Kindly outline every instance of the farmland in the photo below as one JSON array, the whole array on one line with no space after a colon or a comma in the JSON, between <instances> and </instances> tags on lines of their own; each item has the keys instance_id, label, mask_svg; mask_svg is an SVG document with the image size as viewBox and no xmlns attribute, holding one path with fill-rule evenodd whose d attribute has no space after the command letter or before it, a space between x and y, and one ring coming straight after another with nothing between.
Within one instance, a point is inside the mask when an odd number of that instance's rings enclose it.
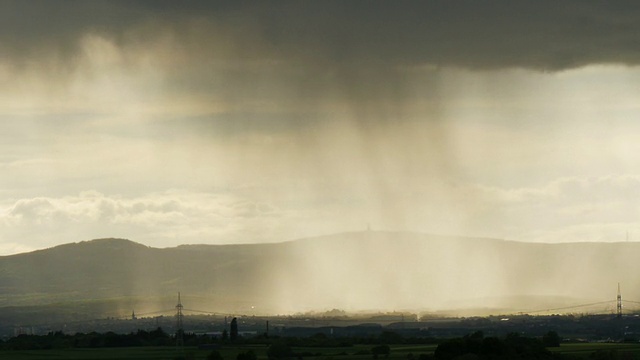
<instances>
[{"instance_id":1,"label":"farmland","mask_svg":"<svg viewBox=\"0 0 640 360\"><path fill-rule=\"evenodd\" d=\"M138 347L116 348L32 350L20 351L0 351L0 358L7 360L64 359L74 360L95 359L165 359L169 360L178 359L206 359L212 350L193 347L186 347L182 350L170 347ZM640 359L640 344L614 343L571 343L563 344L558 348L549 348L553 353L560 354L566 359L591 359L595 358L626 359ZM293 352L301 354L306 354L305 358L324 360L369 359L373 356L368 353L372 347L368 345L355 345L347 348L342 347L326 348L304 347L294 347ZM419 359L421 354L425 358L432 358L436 345L413 344L393 345L387 359ZM238 354L249 351L253 351L259 360L267 360L267 347L263 345L239 345L235 346L224 346L217 349L224 360L235 360Z\"/></svg>"}]
</instances>

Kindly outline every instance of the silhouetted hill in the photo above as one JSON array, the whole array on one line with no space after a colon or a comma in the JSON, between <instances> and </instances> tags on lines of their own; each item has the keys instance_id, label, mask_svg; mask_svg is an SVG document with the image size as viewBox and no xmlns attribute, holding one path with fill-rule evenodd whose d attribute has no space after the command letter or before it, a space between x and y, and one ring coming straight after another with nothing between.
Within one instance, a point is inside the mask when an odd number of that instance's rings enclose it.
<instances>
[{"instance_id":1,"label":"silhouetted hill","mask_svg":"<svg viewBox=\"0 0 640 360\"><path fill-rule=\"evenodd\" d=\"M181 291L190 307L218 311L255 311L261 313L273 313L340 308L349 310L370 309L410 309L483 308L525 310L611 299L615 300L617 282L621 283L627 299L639 298L640 243L601 243L533 244L490 239L449 237L409 233L377 232L355 232L275 244L237 245L187 245L163 249L149 247L121 239L103 239L63 245L29 253L0 257L0 306L23 306L111 299L99 309L105 313L130 312L133 306L147 310L162 309L173 305L176 292Z\"/></svg>"}]
</instances>

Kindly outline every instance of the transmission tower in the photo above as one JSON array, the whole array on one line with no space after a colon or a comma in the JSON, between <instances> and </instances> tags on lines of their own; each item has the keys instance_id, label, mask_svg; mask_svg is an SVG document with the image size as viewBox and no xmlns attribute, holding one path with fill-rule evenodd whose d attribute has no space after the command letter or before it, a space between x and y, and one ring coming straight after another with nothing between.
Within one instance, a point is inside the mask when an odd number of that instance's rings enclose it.
<instances>
[{"instance_id":1,"label":"transmission tower","mask_svg":"<svg viewBox=\"0 0 640 360\"><path fill-rule=\"evenodd\" d=\"M184 347L183 331L184 333L183 326L183 316L182 309L183 311L183 306L181 303L180 296L180 292L178 292L178 303L176 306L176 316L177 322L176 329L176 346L180 348Z\"/></svg>"},{"instance_id":2,"label":"transmission tower","mask_svg":"<svg viewBox=\"0 0 640 360\"><path fill-rule=\"evenodd\" d=\"M622 301L620 287L620 283L618 283L617 303L617 317L620 318L622 317Z\"/></svg>"}]
</instances>

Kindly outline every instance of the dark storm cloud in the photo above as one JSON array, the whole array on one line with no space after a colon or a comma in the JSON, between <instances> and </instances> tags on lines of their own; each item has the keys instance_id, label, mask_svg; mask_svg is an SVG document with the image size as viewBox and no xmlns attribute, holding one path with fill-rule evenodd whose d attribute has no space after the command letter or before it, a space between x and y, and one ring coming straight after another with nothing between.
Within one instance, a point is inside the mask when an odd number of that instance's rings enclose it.
<instances>
[{"instance_id":1,"label":"dark storm cloud","mask_svg":"<svg viewBox=\"0 0 640 360\"><path fill-rule=\"evenodd\" d=\"M95 32L108 35L125 42L127 31L148 22L160 30L172 29L178 37L195 36L183 28L193 21L211 24L199 29L212 31L198 34L197 39L184 39L186 43L194 41L198 46L186 50L208 53L214 50L222 36L233 44L232 56L253 59L280 61L338 69L349 67L409 66L429 64L479 68L521 67L542 70L557 70L597 63L638 64L640 60L640 3L629 1L608 2L596 1L447 1L409 2L375 1L267 2L226 2L116 1L106 2L66 1L62 2L34 1L4 1L0 6L0 38L3 55L46 56L41 49L52 49L66 57L72 56L78 40L84 33Z\"/></svg>"}]
</instances>

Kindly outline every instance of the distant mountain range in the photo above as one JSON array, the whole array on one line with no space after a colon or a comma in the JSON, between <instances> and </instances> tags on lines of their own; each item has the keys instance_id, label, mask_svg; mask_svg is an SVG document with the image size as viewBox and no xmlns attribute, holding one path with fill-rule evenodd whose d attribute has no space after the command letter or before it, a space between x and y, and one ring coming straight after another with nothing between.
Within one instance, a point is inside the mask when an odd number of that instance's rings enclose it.
<instances>
[{"instance_id":1,"label":"distant mountain range","mask_svg":"<svg viewBox=\"0 0 640 360\"><path fill-rule=\"evenodd\" d=\"M270 314L329 309L362 310L414 310L431 311L465 309L481 311L528 311L610 300L612 304L599 304L599 308L575 308L575 311L614 311L617 283L621 283L624 299L640 299L640 243L590 243L534 244L491 239L436 236L423 234L367 231L340 234L273 244L233 245L187 245L163 249L149 247L124 239L102 239L68 244L29 253L0 257L0 308L24 311L29 308L44 314L47 308L62 307L88 317L103 314L125 314L135 308L141 313L170 308L175 305L177 292L181 291L185 308L213 311Z\"/></svg>"}]
</instances>

